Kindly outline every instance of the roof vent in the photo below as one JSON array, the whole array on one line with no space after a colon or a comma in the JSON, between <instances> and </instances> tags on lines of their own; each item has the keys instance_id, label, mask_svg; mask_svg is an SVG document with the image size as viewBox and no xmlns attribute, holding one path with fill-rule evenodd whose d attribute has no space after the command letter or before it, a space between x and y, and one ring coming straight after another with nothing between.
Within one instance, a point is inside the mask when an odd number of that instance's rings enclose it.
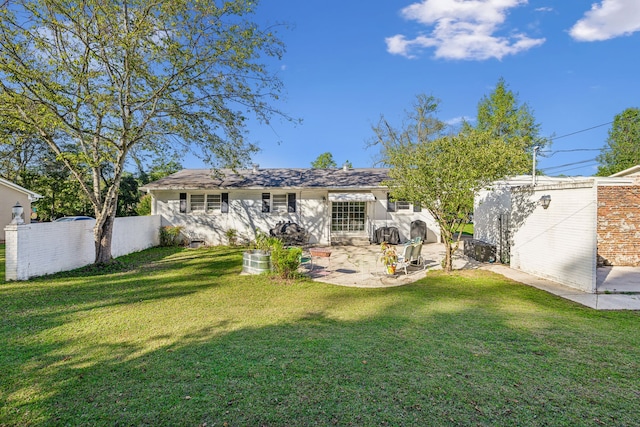
<instances>
[{"instance_id":1,"label":"roof vent","mask_svg":"<svg viewBox=\"0 0 640 427\"><path fill-rule=\"evenodd\" d=\"M342 167L343 171L347 172L349 170L349 166L347 162L345 162Z\"/></svg>"},{"instance_id":2,"label":"roof vent","mask_svg":"<svg viewBox=\"0 0 640 427\"><path fill-rule=\"evenodd\" d=\"M259 164L254 164L252 165L253 169L253 173L258 173L259 168Z\"/></svg>"}]
</instances>

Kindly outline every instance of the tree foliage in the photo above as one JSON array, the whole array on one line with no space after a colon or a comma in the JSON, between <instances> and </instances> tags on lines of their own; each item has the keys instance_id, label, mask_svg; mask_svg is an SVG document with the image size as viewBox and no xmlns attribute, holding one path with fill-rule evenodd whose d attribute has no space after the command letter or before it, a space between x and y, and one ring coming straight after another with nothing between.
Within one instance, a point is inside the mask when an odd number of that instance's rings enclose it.
<instances>
[{"instance_id":1,"label":"tree foliage","mask_svg":"<svg viewBox=\"0 0 640 427\"><path fill-rule=\"evenodd\" d=\"M636 108L628 108L621 113L615 116L611 129L609 130L607 142L605 147L597 158L599 165L596 176L608 176L637 165L640 164L640 109Z\"/></svg>"},{"instance_id":2,"label":"tree foliage","mask_svg":"<svg viewBox=\"0 0 640 427\"><path fill-rule=\"evenodd\" d=\"M475 128L482 132L488 132L492 137L504 139L510 143L525 147L525 152L532 154L535 146L542 148L550 143L549 139L540 136L540 124L536 123L533 113L526 103L520 103L517 94L510 90L504 79L500 77L494 89L488 96L484 96L478 104ZM531 173L531 163L524 162L517 168L509 172L513 174L524 174ZM467 122L466 127L471 126Z\"/></svg>"},{"instance_id":3,"label":"tree foliage","mask_svg":"<svg viewBox=\"0 0 640 427\"><path fill-rule=\"evenodd\" d=\"M311 167L317 169L322 169L335 168L337 165L333 157L332 153L328 152L324 152L317 157L312 163L311 161Z\"/></svg>"},{"instance_id":4,"label":"tree foliage","mask_svg":"<svg viewBox=\"0 0 640 427\"><path fill-rule=\"evenodd\" d=\"M452 268L452 254L458 247L460 235L455 233L461 225L467 223L473 208L473 194L496 180L523 169L531 163L527 152L530 138L513 138L508 135L498 135L492 127L463 125L459 131L453 132L436 116L440 101L432 96L420 95L401 127L396 128L383 118L374 129L376 143L381 146L384 163L390 167L388 184L392 198L418 203L432 214L440 227L442 239L446 247L446 254L443 266L449 272Z\"/></svg>"},{"instance_id":5,"label":"tree foliage","mask_svg":"<svg viewBox=\"0 0 640 427\"><path fill-rule=\"evenodd\" d=\"M257 2L242 0L180 0L157 2L141 0L73 0L62 2L50 0L11 0L0 11L0 44L3 54L0 63L0 121L28 135L37 135L67 168L91 203L95 214L96 264L111 260L111 237L119 190L126 161L134 153L153 153L182 152L187 146L212 165L241 166L257 148L246 140L245 122L253 115L257 120L268 121L274 114L286 117L269 104L278 98L281 82L262 65L267 57L280 57L284 48L273 32L263 30L250 19ZM102 170L109 167L109 184L103 188Z\"/></svg>"}]
</instances>

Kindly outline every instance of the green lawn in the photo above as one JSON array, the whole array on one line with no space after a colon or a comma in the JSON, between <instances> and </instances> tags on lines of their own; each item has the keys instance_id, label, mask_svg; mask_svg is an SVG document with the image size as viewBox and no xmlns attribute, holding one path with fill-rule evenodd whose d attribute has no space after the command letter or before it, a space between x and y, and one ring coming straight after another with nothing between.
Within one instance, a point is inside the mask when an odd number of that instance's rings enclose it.
<instances>
[{"instance_id":1,"label":"green lawn","mask_svg":"<svg viewBox=\"0 0 640 427\"><path fill-rule=\"evenodd\" d=\"M637 425L640 418L640 314L633 312L597 312L484 271L464 271L449 276L433 272L415 285L384 289L355 289L302 280L284 283L261 276L241 276L241 250L222 248L196 250L165 248L149 250L123 258L108 274L88 269L25 282L0 283L0 426L267 426L346 425L615 426Z\"/></svg>"}]
</instances>

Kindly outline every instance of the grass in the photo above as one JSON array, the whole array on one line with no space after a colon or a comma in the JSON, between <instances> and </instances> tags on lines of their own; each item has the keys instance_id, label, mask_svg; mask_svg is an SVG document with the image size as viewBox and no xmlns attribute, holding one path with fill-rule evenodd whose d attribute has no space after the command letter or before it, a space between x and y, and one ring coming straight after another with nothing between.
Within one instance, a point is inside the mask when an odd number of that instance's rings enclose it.
<instances>
[{"instance_id":1,"label":"grass","mask_svg":"<svg viewBox=\"0 0 640 427\"><path fill-rule=\"evenodd\" d=\"M460 226L456 232L456 233L461 231L463 235L473 236L474 232L474 224L472 223L468 223L461 226Z\"/></svg>"},{"instance_id":2,"label":"grass","mask_svg":"<svg viewBox=\"0 0 640 427\"><path fill-rule=\"evenodd\" d=\"M89 268L24 282L0 283L0 367L0 426L132 426L217 426L346 425L611 426L636 426L640 417L640 338L638 313L595 311L484 271L463 271L449 276L431 271L425 279L410 286L382 289L346 288L303 280L279 282L263 276L241 276L241 250L224 248L196 249L157 248L124 257L106 274Z\"/></svg>"}]
</instances>

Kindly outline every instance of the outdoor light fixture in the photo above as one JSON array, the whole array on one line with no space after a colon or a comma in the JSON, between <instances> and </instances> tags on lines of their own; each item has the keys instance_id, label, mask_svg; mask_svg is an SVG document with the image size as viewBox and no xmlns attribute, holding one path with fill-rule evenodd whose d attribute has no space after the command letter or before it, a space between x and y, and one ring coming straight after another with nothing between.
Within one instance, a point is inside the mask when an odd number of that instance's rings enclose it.
<instances>
[{"instance_id":1,"label":"outdoor light fixture","mask_svg":"<svg viewBox=\"0 0 640 427\"><path fill-rule=\"evenodd\" d=\"M23 208L18 201L16 203L12 208L12 219L11 223L14 224L23 224L24 222L23 218L22 217L23 212Z\"/></svg>"},{"instance_id":2,"label":"outdoor light fixture","mask_svg":"<svg viewBox=\"0 0 640 427\"><path fill-rule=\"evenodd\" d=\"M547 209L549 207L551 199L551 196L549 195L543 195L539 200L539 204L542 205L543 209Z\"/></svg>"}]
</instances>

